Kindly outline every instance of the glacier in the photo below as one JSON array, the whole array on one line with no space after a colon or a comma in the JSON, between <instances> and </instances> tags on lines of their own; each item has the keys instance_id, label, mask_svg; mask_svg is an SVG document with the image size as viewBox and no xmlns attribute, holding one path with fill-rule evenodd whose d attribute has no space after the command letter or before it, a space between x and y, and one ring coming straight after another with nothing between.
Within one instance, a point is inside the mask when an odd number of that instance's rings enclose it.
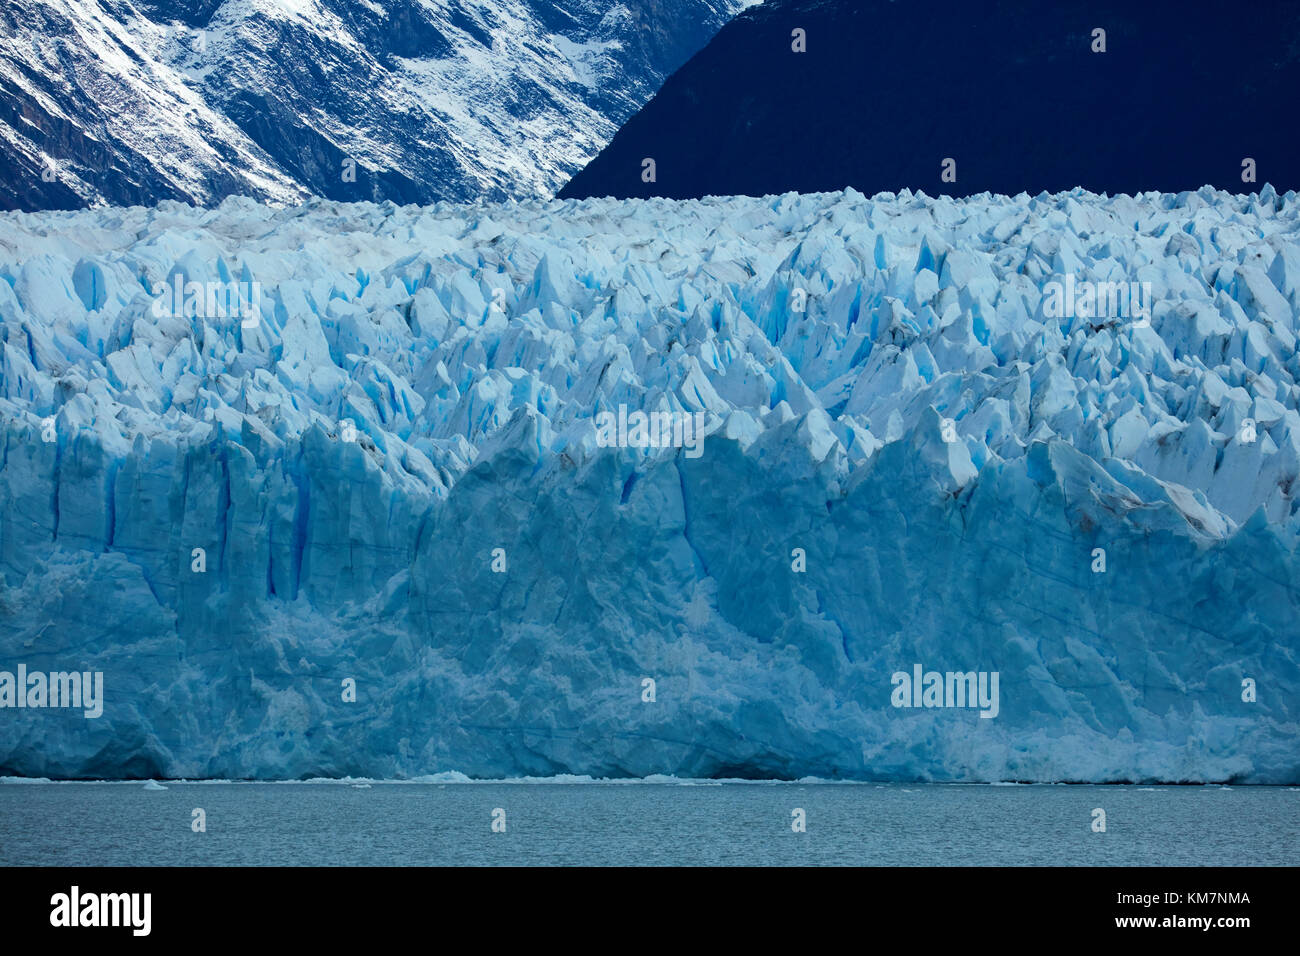
<instances>
[{"instance_id":1,"label":"glacier","mask_svg":"<svg viewBox=\"0 0 1300 956\"><path fill-rule=\"evenodd\" d=\"M1258 193L982 195L965 198L847 192L696 200L565 200L412 206L315 200L281 209L234 197L209 210L181 204L0 216L0 670L103 672L104 713L0 708L0 774L54 778L399 779L454 773L480 779L574 775L977 781L1300 782L1300 487L1300 198L1265 187ZM924 668L1000 673L999 713L891 706L891 674ZM698 458L677 447L603 447L592 422L620 408L700 416L705 434ZM1060 281L1147 283L1149 316L1059 315L1046 289ZM258 284L251 322L194 307L159 311L156 290L181 282Z\"/></svg>"}]
</instances>

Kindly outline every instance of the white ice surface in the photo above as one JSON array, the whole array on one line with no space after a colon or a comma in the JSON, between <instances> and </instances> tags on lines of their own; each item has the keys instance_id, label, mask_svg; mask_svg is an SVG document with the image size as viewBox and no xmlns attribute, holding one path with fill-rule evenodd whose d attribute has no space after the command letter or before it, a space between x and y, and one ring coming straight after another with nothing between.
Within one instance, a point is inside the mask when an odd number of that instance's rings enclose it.
<instances>
[{"instance_id":1,"label":"white ice surface","mask_svg":"<svg viewBox=\"0 0 1300 956\"><path fill-rule=\"evenodd\" d=\"M676 775L961 780L1227 780L1292 783L1300 779L1296 481L1300 465L1297 196L1236 197L1208 190L1177 196L863 197L856 193L740 199L404 207L323 203L277 210L236 199L208 211L179 206L0 217L0 668L103 670L105 714L0 710L0 772L57 777L413 777L455 771L474 777ZM673 449L598 449L592 416L619 407L704 412L710 435L698 460ZM259 326L217 318L153 317L148 289L179 270L187 280L255 279L262 289ZM1066 275L1152 283L1151 323L1044 317L1043 285ZM891 673L926 669L1000 672L1000 713L890 707ZM192 549L206 549L207 573L191 572ZM344 703L339 682L357 680L358 702ZM657 681L657 701L642 703L642 678ZM507 573L491 572L496 547L507 550ZM356 422L358 441L341 441L341 419ZM805 549L807 572L792 572L792 549ZM1106 573L1092 573L1095 547L1107 551ZM959 442L942 441L943 419L954 419ZM1242 679L1256 681L1258 701L1242 701ZM40 439L45 417L54 417L57 442Z\"/></svg>"}]
</instances>

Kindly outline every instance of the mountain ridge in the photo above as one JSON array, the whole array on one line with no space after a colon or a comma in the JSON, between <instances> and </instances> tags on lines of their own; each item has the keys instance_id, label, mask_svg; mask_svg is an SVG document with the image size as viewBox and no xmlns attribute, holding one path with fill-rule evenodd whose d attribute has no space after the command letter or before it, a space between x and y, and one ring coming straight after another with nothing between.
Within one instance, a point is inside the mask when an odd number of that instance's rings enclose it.
<instances>
[{"instance_id":1,"label":"mountain ridge","mask_svg":"<svg viewBox=\"0 0 1300 956\"><path fill-rule=\"evenodd\" d=\"M0 209L29 209L156 203L167 198L209 206L232 194L283 204L315 194L338 200L417 202L548 198L651 95L661 81L748 0L627 0L612 7L590 0L497 0L486 7L453 0L396 0L385 5L331 0L207 0L195 6L172 0L14 0L0 15Z\"/></svg>"},{"instance_id":2,"label":"mountain ridge","mask_svg":"<svg viewBox=\"0 0 1300 956\"><path fill-rule=\"evenodd\" d=\"M771 0L736 17L664 84L658 92L560 192L560 198L756 196L857 189L867 195L909 189L932 195L1051 193L1077 188L1106 193L1179 192L1205 186L1252 193L1269 181L1279 190L1300 188L1300 133L1288 119L1294 91L1300 83L1300 7L1280 0L1253 5L1248 18L1229 0L1209 0L1192 11L1171 2L1128 4L1115 0L1045 5L1025 0L998 0L977 6L950 0L921 4L873 0ZM655 160L655 181L642 179L645 159ZM1244 180L1243 160L1254 160L1254 180Z\"/></svg>"}]
</instances>

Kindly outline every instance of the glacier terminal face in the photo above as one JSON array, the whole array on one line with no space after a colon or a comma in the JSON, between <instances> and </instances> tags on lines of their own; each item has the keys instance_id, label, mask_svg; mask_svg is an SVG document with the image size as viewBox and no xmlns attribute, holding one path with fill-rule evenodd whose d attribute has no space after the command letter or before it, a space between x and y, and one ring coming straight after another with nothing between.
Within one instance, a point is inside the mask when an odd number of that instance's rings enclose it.
<instances>
[{"instance_id":1,"label":"glacier terminal face","mask_svg":"<svg viewBox=\"0 0 1300 956\"><path fill-rule=\"evenodd\" d=\"M234 198L209 211L181 205L0 216L0 672L39 674L42 691L0 681L0 775L208 778L651 775L937 780L1297 782L1300 778L1300 509L1299 198L1267 188L1249 198L1217 192L950 198L849 192L742 199L536 202L418 207L317 201L281 210ZM102 715L56 706L45 674L102 673ZM994 706L965 706L929 674L997 678Z\"/></svg>"}]
</instances>

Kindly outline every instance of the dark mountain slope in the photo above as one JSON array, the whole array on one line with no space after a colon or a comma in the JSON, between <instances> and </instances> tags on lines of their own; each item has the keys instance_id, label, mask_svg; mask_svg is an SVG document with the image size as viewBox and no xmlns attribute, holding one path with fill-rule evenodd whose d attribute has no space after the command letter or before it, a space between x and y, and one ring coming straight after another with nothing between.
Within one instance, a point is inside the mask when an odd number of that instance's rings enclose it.
<instances>
[{"instance_id":1,"label":"dark mountain slope","mask_svg":"<svg viewBox=\"0 0 1300 956\"><path fill-rule=\"evenodd\" d=\"M754 195L856 188L867 194L909 187L933 195L1058 190L1081 186L1098 191L1184 190L1207 184L1248 192L1270 181L1279 189L1300 188L1300 137L1294 109L1300 86L1300 4L1293 2L1134 3L1129 0L1042 3L1034 0L895 2L888 0L771 0L738 16L676 74L563 191L560 197ZM792 52L793 30L805 30L807 53ZM1257 183L1242 182L1245 158L1255 159ZM645 158L656 160L656 183L641 180ZM943 160L955 159L955 182L941 180ZM1096 28L1105 29L1106 52L1092 52Z\"/></svg>"}]
</instances>

